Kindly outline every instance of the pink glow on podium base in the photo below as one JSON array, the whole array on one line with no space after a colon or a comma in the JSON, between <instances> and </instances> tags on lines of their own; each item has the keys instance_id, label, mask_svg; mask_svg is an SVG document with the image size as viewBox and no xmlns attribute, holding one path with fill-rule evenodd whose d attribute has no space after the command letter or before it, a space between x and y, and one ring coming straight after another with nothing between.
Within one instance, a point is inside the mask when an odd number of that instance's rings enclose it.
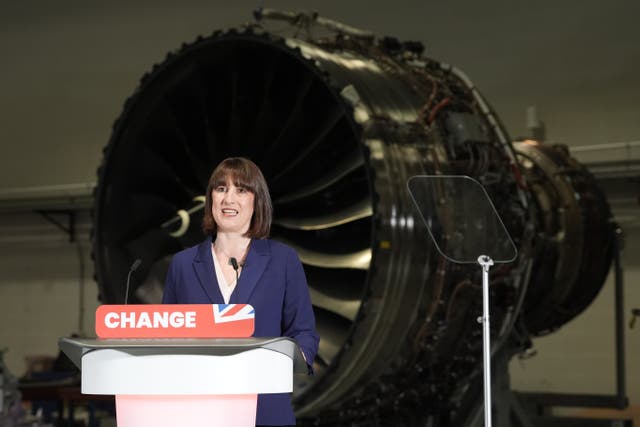
<instances>
[{"instance_id":1,"label":"pink glow on podium base","mask_svg":"<svg viewBox=\"0 0 640 427\"><path fill-rule=\"evenodd\" d=\"M257 400L257 394L240 395L179 395L174 396L160 395L151 396L121 395L116 395L117 427L123 427L217 427L255 427Z\"/></svg>"}]
</instances>

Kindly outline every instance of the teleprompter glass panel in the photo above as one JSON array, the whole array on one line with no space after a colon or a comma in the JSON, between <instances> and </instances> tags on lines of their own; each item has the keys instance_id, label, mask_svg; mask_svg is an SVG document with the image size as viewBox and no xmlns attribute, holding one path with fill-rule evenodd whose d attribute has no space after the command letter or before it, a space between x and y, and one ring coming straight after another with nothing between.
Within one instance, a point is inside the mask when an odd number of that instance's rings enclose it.
<instances>
[{"instance_id":1,"label":"teleprompter glass panel","mask_svg":"<svg viewBox=\"0 0 640 427\"><path fill-rule=\"evenodd\" d=\"M479 182L468 176L434 175L422 175L409 178L407 185L411 196L426 225L439 252L448 259L457 263L477 263L480 256L488 256L496 263L512 262L517 257L517 250L485 189Z\"/></svg>"}]
</instances>

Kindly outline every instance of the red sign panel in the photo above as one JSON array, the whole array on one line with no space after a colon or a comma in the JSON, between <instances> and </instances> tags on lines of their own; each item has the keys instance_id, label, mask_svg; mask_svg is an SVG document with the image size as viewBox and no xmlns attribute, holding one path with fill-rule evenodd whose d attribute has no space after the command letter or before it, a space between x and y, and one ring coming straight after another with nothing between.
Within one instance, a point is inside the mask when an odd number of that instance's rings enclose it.
<instances>
[{"instance_id":1,"label":"red sign panel","mask_svg":"<svg viewBox=\"0 0 640 427\"><path fill-rule=\"evenodd\" d=\"M252 336L254 329L255 313L253 307L247 304L221 304L207 305L203 304L165 305L101 305L96 311L96 334L98 338L242 338Z\"/></svg>"}]
</instances>

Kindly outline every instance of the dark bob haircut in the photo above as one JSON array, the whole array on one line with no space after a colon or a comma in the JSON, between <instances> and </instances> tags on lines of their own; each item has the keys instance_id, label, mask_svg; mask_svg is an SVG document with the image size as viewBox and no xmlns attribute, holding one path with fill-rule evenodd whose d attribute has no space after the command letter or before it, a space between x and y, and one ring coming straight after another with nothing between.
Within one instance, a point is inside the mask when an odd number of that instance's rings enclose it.
<instances>
[{"instance_id":1,"label":"dark bob haircut","mask_svg":"<svg viewBox=\"0 0 640 427\"><path fill-rule=\"evenodd\" d=\"M224 160L217 166L210 176L206 192L204 214L202 226L204 233L213 237L217 234L217 226L212 214L212 190L231 181L235 186L244 188L254 194L254 211L246 237L261 239L269 236L272 219L272 204L266 180L257 165L248 159L240 157L232 157Z\"/></svg>"}]
</instances>

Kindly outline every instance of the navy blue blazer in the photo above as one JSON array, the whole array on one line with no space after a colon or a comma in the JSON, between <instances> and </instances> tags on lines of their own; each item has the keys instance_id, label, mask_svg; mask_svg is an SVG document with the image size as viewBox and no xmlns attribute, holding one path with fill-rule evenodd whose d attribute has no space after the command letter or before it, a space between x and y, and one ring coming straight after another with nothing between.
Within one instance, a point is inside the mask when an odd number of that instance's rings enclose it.
<instances>
[{"instance_id":1,"label":"navy blue blazer","mask_svg":"<svg viewBox=\"0 0 640 427\"><path fill-rule=\"evenodd\" d=\"M319 337L315 329L315 320L306 279L302 265L295 251L290 247L279 242L266 239L252 239L239 280L230 298L230 303L247 303L255 308L255 337L268 337L285 336L295 339L310 365L313 361L318 349ZM167 274L162 303L177 304L224 304L216 276L211 251L211 238L200 244L177 253L174 255ZM258 396L256 425L295 425L295 418L291 404L290 393L281 394L262 394Z\"/></svg>"}]
</instances>

